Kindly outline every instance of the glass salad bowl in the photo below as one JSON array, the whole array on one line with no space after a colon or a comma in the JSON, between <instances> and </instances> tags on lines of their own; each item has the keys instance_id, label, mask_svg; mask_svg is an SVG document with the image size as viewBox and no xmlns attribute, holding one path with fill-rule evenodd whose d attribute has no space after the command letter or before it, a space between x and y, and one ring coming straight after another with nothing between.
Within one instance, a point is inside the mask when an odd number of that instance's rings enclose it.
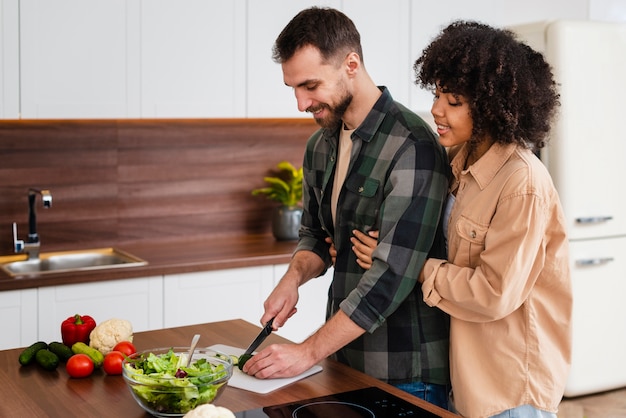
<instances>
[{"instance_id":1,"label":"glass salad bowl","mask_svg":"<svg viewBox=\"0 0 626 418\"><path fill-rule=\"evenodd\" d=\"M123 360L123 377L128 386L133 397L144 410L157 417L180 417L199 405L214 402L223 391L232 375L233 371L233 359L228 355L208 349L198 348L194 351L189 367L187 366L189 347L168 347L141 351Z\"/></svg>"}]
</instances>

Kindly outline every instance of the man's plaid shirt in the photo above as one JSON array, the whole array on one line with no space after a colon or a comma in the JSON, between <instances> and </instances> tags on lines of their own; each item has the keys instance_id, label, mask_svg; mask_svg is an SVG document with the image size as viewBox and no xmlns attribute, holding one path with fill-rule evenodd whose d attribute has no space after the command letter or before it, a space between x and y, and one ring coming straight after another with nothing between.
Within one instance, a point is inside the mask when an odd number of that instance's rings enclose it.
<instances>
[{"instance_id":1,"label":"man's plaid shirt","mask_svg":"<svg viewBox=\"0 0 626 418\"><path fill-rule=\"evenodd\" d=\"M447 193L450 168L445 151L426 122L400 104L395 102L386 88L382 87L382 95L361 125L352 134L353 147L347 176L339 197L337 211L337 224L333 225L330 206L339 132L320 128L308 141L303 164L304 182L302 227L296 251L307 250L315 252L330 266L329 249L323 238L332 237L338 252L331 286L329 290L328 317L340 309L367 332L336 353L336 359L350 366L389 383L424 382L442 384L449 383L448 353L449 319L441 310L428 307L423 301L421 287L417 279L427 255L445 259L445 242L438 222ZM380 234L372 268L366 271L359 267L349 241L353 229L364 231L379 230Z\"/></svg>"}]
</instances>

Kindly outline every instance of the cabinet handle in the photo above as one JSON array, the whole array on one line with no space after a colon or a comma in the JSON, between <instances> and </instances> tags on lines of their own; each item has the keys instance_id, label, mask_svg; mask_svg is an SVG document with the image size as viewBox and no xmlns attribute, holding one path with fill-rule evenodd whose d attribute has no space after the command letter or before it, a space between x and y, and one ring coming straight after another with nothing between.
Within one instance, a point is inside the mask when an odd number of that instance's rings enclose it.
<instances>
[{"instance_id":1,"label":"cabinet handle","mask_svg":"<svg viewBox=\"0 0 626 418\"><path fill-rule=\"evenodd\" d=\"M576 265L581 266L603 265L608 263L614 261L614 257L603 257L599 258L595 258L585 259L576 260Z\"/></svg>"},{"instance_id":2,"label":"cabinet handle","mask_svg":"<svg viewBox=\"0 0 626 418\"><path fill-rule=\"evenodd\" d=\"M583 224L596 223L600 223L608 221L613 219L613 217L611 216L599 216L595 217L582 217L576 218L576 222L579 223Z\"/></svg>"}]
</instances>

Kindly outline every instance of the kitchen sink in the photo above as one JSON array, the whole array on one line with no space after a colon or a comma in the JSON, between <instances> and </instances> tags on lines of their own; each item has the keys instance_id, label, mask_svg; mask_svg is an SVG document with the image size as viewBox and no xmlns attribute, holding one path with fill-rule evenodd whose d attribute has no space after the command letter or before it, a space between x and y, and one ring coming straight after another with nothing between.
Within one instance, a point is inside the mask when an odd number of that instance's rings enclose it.
<instances>
[{"instance_id":1,"label":"kitchen sink","mask_svg":"<svg viewBox=\"0 0 626 418\"><path fill-rule=\"evenodd\" d=\"M65 272L97 270L116 268L125 268L146 265L146 261L131 254L115 248L99 248L95 249L40 253L39 258L32 260L28 260L26 254L21 254L5 256L0 256L0 268L12 277L18 276L47 274Z\"/></svg>"}]
</instances>

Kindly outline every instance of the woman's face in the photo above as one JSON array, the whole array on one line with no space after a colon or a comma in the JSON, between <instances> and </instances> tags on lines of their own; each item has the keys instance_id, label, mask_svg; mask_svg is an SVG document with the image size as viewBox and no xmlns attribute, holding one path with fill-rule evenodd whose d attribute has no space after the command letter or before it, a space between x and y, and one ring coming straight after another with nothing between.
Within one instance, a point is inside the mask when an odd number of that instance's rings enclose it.
<instances>
[{"instance_id":1,"label":"woman's face","mask_svg":"<svg viewBox=\"0 0 626 418\"><path fill-rule=\"evenodd\" d=\"M472 138L473 123L468 102L465 97L451 93L442 91L441 87L437 87L431 111L436 125L440 143L445 147L449 147L467 142Z\"/></svg>"}]
</instances>

